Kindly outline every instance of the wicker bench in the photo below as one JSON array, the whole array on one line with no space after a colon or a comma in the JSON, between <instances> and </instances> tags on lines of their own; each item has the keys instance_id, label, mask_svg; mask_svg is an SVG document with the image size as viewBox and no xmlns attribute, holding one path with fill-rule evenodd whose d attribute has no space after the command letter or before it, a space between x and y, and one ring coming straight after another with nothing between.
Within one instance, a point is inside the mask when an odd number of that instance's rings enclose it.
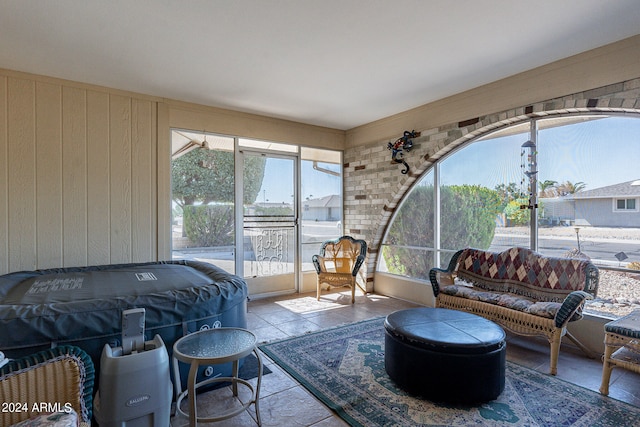
<instances>
[{"instance_id":1,"label":"wicker bench","mask_svg":"<svg viewBox=\"0 0 640 427\"><path fill-rule=\"evenodd\" d=\"M476 314L493 321L515 334L546 337L550 344L550 374L556 375L561 338L565 335L590 356L591 352L569 333L566 328L568 323L582 318L582 309L585 300L596 296L599 277L598 269L588 260L582 259L548 257L525 248L512 248L499 253L469 248L455 252L447 269L432 268L429 275L436 301L436 307L455 309Z\"/></svg>"},{"instance_id":2,"label":"wicker bench","mask_svg":"<svg viewBox=\"0 0 640 427\"><path fill-rule=\"evenodd\" d=\"M631 371L640 374L640 310L636 310L631 313L617 320L610 322L605 325L605 351L603 357L603 371L600 392L606 396L609 392L609 386L612 370L615 367L623 368Z\"/></svg>"}]
</instances>

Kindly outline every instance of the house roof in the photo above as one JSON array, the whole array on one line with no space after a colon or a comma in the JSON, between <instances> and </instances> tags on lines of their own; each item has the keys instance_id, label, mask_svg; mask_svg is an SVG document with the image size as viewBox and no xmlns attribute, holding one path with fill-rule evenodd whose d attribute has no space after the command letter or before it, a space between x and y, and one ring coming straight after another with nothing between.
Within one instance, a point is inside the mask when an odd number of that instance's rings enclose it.
<instances>
[{"instance_id":1,"label":"house roof","mask_svg":"<svg viewBox=\"0 0 640 427\"><path fill-rule=\"evenodd\" d=\"M538 0L534 2L503 0L462 1L438 0L272 0L186 1L120 0L98 1L74 0L39 1L7 0L0 1L0 68L27 72L183 101L346 130L611 43L640 34L640 0Z\"/></svg>"},{"instance_id":2,"label":"house roof","mask_svg":"<svg viewBox=\"0 0 640 427\"><path fill-rule=\"evenodd\" d=\"M341 203L341 199L339 195L331 195L320 198L305 200L303 203L303 205L313 208L322 207L322 208L335 207L340 207Z\"/></svg>"},{"instance_id":3,"label":"house roof","mask_svg":"<svg viewBox=\"0 0 640 427\"><path fill-rule=\"evenodd\" d=\"M571 195L573 199L601 198L636 197L640 197L640 180L634 180L607 186L578 192Z\"/></svg>"}]
</instances>

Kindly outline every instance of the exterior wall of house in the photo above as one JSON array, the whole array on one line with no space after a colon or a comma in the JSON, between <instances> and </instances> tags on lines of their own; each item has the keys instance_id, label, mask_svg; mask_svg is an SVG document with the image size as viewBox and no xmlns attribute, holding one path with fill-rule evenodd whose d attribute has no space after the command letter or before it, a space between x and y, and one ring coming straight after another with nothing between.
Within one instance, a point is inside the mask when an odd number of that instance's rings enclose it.
<instances>
[{"instance_id":1,"label":"exterior wall of house","mask_svg":"<svg viewBox=\"0 0 640 427\"><path fill-rule=\"evenodd\" d=\"M634 211L625 212L619 211L614 211L614 199L610 198L605 198L601 199L577 199L575 204L576 208L576 225L584 225L610 227L640 227L640 211Z\"/></svg>"},{"instance_id":2,"label":"exterior wall of house","mask_svg":"<svg viewBox=\"0 0 640 427\"><path fill-rule=\"evenodd\" d=\"M330 208L318 207L312 207L304 208L303 204L303 217L305 220L330 221Z\"/></svg>"},{"instance_id":3,"label":"exterior wall of house","mask_svg":"<svg viewBox=\"0 0 640 427\"><path fill-rule=\"evenodd\" d=\"M542 198L538 201L542 207L542 216L541 218L545 224L552 225L557 225L561 223L567 223L570 221L575 221L575 214L574 201L561 198Z\"/></svg>"}]
</instances>

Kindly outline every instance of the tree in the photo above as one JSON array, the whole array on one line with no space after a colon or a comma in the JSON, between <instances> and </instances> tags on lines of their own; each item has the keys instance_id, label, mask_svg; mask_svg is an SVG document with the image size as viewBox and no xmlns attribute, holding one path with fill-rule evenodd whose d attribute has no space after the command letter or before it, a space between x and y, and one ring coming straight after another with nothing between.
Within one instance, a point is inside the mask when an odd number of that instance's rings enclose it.
<instances>
[{"instance_id":1,"label":"tree","mask_svg":"<svg viewBox=\"0 0 640 427\"><path fill-rule=\"evenodd\" d=\"M558 194L557 193L556 187L557 181L553 180L546 180L544 181L539 183L539 197L553 197Z\"/></svg>"},{"instance_id":2,"label":"tree","mask_svg":"<svg viewBox=\"0 0 640 427\"><path fill-rule=\"evenodd\" d=\"M516 183L512 182L506 184L500 184L495 187L495 191L496 191L502 203L503 208L511 201L519 197L520 197L520 192Z\"/></svg>"},{"instance_id":3,"label":"tree","mask_svg":"<svg viewBox=\"0 0 640 427\"><path fill-rule=\"evenodd\" d=\"M582 182L573 183L567 180L563 183L556 186L557 191L559 196L565 196L569 194L574 194L583 190L586 188L586 183Z\"/></svg>"},{"instance_id":4,"label":"tree","mask_svg":"<svg viewBox=\"0 0 640 427\"><path fill-rule=\"evenodd\" d=\"M477 185L456 185L441 188L441 214L442 218L441 247L449 249L457 249L462 245L485 249L489 247L493 239L496 223L496 217L502 210L502 201L496 192L485 187Z\"/></svg>"},{"instance_id":5,"label":"tree","mask_svg":"<svg viewBox=\"0 0 640 427\"><path fill-rule=\"evenodd\" d=\"M441 233L440 237L441 247L447 249L457 249L468 246L486 249L490 246L494 236L496 215L501 212L501 198L497 191L475 185L459 185L455 186L443 186L440 191L441 209ZM387 235L387 242L394 246L385 246L383 254L390 272L415 277L427 278L433 260L425 252L401 246L428 248L434 247L434 186L421 186L414 189L402 205Z\"/></svg>"},{"instance_id":6,"label":"tree","mask_svg":"<svg viewBox=\"0 0 640 427\"><path fill-rule=\"evenodd\" d=\"M528 206L529 202L528 198L521 198L510 201L504 209L504 213L506 217L510 221L512 225L525 225L529 223L531 214L529 209L522 209L521 206Z\"/></svg>"},{"instance_id":7,"label":"tree","mask_svg":"<svg viewBox=\"0 0 640 427\"><path fill-rule=\"evenodd\" d=\"M220 150L194 149L172 161L172 198L181 207L198 203L207 204L212 202L227 203L233 203L235 194L234 181L234 153ZM249 204L255 201L262 184L266 160L257 156L247 156L245 162L244 202Z\"/></svg>"},{"instance_id":8,"label":"tree","mask_svg":"<svg viewBox=\"0 0 640 427\"><path fill-rule=\"evenodd\" d=\"M189 240L198 247L228 246L233 244L234 240L234 214L232 205L193 205L185 206L184 211L183 222L185 233Z\"/></svg>"},{"instance_id":9,"label":"tree","mask_svg":"<svg viewBox=\"0 0 640 427\"><path fill-rule=\"evenodd\" d=\"M183 210L183 232L193 244L203 247L226 246L233 243L235 190L234 181L234 153L227 151L203 149L197 148L173 160L171 173L172 179L172 199ZM256 200L263 181L266 161L262 156L247 156L245 160L244 175L244 203L251 204Z\"/></svg>"}]
</instances>

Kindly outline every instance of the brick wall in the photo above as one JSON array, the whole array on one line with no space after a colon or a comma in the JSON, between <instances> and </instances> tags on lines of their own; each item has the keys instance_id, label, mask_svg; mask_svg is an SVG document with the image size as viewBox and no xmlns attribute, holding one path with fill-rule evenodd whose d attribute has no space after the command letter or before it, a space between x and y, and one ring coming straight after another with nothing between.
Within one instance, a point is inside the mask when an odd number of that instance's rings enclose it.
<instances>
[{"instance_id":1,"label":"brick wall","mask_svg":"<svg viewBox=\"0 0 640 427\"><path fill-rule=\"evenodd\" d=\"M434 162L453 149L485 133L526 121L533 117L542 117L572 113L593 112L612 112L636 115L640 120L640 78L631 80L571 95L455 123L432 129L414 129L421 132L421 136L412 140L414 144L411 151L403 155L410 167L409 174L402 174L403 164L391 163L391 152L387 148L387 143L394 141L384 140L348 149L344 152L344 217L345 233L368 242L368 255L359 281L365 282L368 290L373 290L373 276L383 235L396 208L409 189ZM398 138L407 129L398 129Z\"/></svg>"}]
</instances>

